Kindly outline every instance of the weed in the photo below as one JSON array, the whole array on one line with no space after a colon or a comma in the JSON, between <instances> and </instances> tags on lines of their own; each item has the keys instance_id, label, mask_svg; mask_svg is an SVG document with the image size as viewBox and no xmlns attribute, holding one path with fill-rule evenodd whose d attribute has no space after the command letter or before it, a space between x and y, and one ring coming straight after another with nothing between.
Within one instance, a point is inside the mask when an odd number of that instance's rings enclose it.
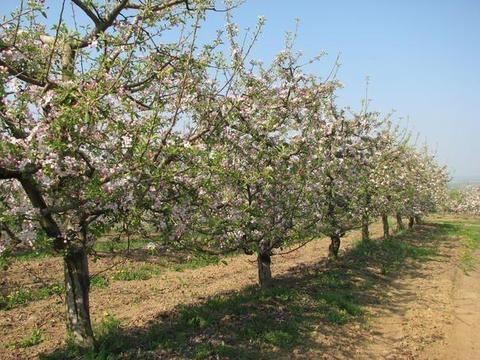
<instances>
[{"instance_id":1,"label":"weed","mask_svg":"<svg viewBox=\"0 0 480 360\"><path fill-rule=\"evenodd\" d=\"M208 320L207 320L201 316L197 315L192 315L194 316L190 317L187 315L184 320L186 324L194 328L204 328L209 324Z\"/></svg>"},{"instance_id":2,"label":"weed","mask_svg":"<svg viewBox=\"0 0 480 360\"><path fill-rule=\"evenodd\" d=\"M43 333L41 329L37 328L33 329L30 335L24 339L19 342L14 344L13 347L27 348L30 347L35 346L39 344L43 341Z\"/></svg>"},{"instance_id":3,"label":"weed","mask_svg":"<svg viewBox=\"0 0 480 360\"><path fill-rule=\"evenodd\" d=\"M270 331L267 331L263 336L265 342L282 348L286 348L287 347L291 344L295 342L295 337L292 333L285 330L274 330Z\"/></svg>"},{"instance_id":4,"label":"weed","mask_svg":"<svg viewBox=\"0 0 480 360\"><path fill-rule=\"evenodd\" d=\"M105 355L117 352L122 349L124 345L120 330L120 321L113 315L107 312L100 323L94 326L94 330L97 340L98 338L97 358L105 358L104 354Z\"/></svg>"},{"instance_id":5,"label":"weed","mask_svg":"<svg viewBox=\"0 0 480 360\"><path fill-rule=\"evenodd\" d=\"M109 284L108 278L104 276L100 275L96 275L91 278L90 286L93 288L107 288Z\"/></svg>"}]
</instances>

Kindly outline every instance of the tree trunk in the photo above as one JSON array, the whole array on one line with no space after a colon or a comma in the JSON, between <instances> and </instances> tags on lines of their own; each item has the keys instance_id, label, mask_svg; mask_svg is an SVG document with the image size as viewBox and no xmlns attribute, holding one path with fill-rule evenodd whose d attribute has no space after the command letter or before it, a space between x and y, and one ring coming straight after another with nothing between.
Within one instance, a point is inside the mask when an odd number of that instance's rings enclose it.
<instances>
[{"instance_id":1,"label":"tree trunk","mask_svg":"<svg viewBox=\"0 0 480 360\"><path fill-rule=\"evenodd\" d=\"M330 236L331 240L331 243L329 247L329 258L337 258L340 246L340 241L341 243L340 237L337 235L332 235Z\"/></svg>"},{"instance_id":2,"label":"tree trunk","mask_svg":"<svg viewBox=\"0 0 480 360\"><path fill-rule=\"evenodd\" d=\"M258 269L259 281L261 288L265 288L270 286L272 281L271 268L270 269L271 261L271 256L268 254L264 254L258 253L257 259L258 265Z\"/></svg>"},{"instance_id":3,"label":"tree trunk","mask_svg":"<svg viewBox=\"0 0 480 360\"><path fill-rule=\"evenodd\" d=\"M90 282L86 249L82 247L74 248L72 246L64 257L65 287L66 293L67 327L72 336L75 343L82 347L89 347L94 345L94 338L91 324L89 306L89 294Z\"/></svg>"},{"instance_id":4,"label":"tree trunk","mask_svg":"<svg viewBox=\"0 0 480 360\"><path fill-rule=\"evenodd\" d=\"M369 227L369 221L368 217L363 217L362 222L362 241L368 241L370 240Z\"/></svg>"},{"instance_id":5,"label":"tree trunk","mask_svg":"<svg viewBox=\"0 0 480 360\"><path fill-rule=\"evenodd\" d=\"M70 244L60 229L57 223L49 211L47 204L43 197L41 190L34 178L31 174L23 174L19 179L25 192L34 208L38 209L41 215L40 224L47 235L53 239L53 246L56 251L60 253L64 253L64 272L67 328L71 334L76 345L83 347L88 347L94 345L94 338L91 323L89 309L89 287L90 283L88 267L88 261L86 249L82 246Z\"/></svg>"},{"instance_id":6,"label":"tree trunk","mask_svg":"<svg viewBox=\"0 0 480 360\"><path fill-rule=\"evenodd\" d=\"M257 259L258 267L259 283L262 288L266 288L270 286L272 282L271 267L270 268L271 262L271 257L270 252L271 250L267 243L263 241L260 241Z\"/></svg>"},{"instance_id":7,"label":"tree trunk","mask_svg":"<svg viewBox=\"0 0 480 360\"><path fill-rule=\"evenodd\" d=\"M405 228L402 218L401 214L400 213L396 213L397 226L397 230L399 231L403 231Z\"/></svg>"},{"instance_id":8,"label":"tree trunk","mask_svg":"<svg viewBox=\"0 0 480 360\"><path fill-rule=\"evenodd\" d=\"M408 225L409 229L412 229L414 225L414 217L410 216L409 219L409 223Z\"/></svg>"},{"instance_id":9,"label":"tree trunk","mask_svg":"<svg viewBox=\"0 0 480 360\"><path fill-rule=\"evenodd\" d=\"M382 216L383 230L384 238L388 238L390 235L390 230L389 226L388 215L387 214L383 214Z\"/></svg>"}]
</instances>

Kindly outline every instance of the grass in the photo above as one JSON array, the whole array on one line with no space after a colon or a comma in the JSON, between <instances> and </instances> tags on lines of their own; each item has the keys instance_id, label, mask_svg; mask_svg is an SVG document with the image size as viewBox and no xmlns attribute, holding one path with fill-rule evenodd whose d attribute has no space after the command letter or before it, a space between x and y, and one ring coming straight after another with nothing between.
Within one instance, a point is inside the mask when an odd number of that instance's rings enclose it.
<instances>
[{"instance_id":1,"label":"grass","mask_svg":"<svg viewBox=\"0 0 480 360\"><path fill-rule=\"evenodd\" d=\"M480 249L480 228L467 226L463 225L461 233L462 237L462 247L461 260L462 266L465 272L467 272L475 270L477 265L477 259L474 254Z\"/></svg>"},{"instance_id":2,"label":"grass","mask_svg":"<svg viewBox=\"0 0 480 360\"><path fill-rule=\"evenodd\" d=\"M64 295L65 289L63 283L56 283L54 284L48 285L35 289L20 289L7 295L0 295L0 310L9 310L18 307L27 305L32 302L42 300L50 297L54 295ZM98 275L93 277L91 280L91 288L104 288L108 286L108 280L106 277Z\"/></svg>"},{"instance_id":3,"label":"grass","mask_svg":"<svg viewBox=\"0 0 480 360\"><path fill-rule=\"evenodd\" d=\"M59 255L48 249L37 250L25 251L21 253L5 253L0 256L0 268L7 266L13 261L18 261L22 262L47 258ZM112 240L100 241L102 240L95 242L94 250L98 252L111 252L126 251L128 247L127 241L117 241ZM130 250L135 250L142 249L151 241L146 239L135 239L130 241Z\"/></svg>"},{"instance_id":4,"label":"grass","mask_svg":"<svg viewBox=\"0 0 480 360\"><path fill-rule=\"evenodd\" d=\"M92 277L91 280L90 284L91 288L102 288L100 289L107 288L109 285L109 280L106 276L100 275L96 275Z\"/></svg>"},{"instance_id":5,"label":"grass","mask_svg":"<svg viewBox=\"0 0 480 360\"><path fill-rule=\"evenodd\" d=\"M456 230L449 223L437 226L424 227L381 241L359 242L337 261L293 270L286 276L275 280L273 287L262 291L256 286L250 286L239 291L212 297L200 304L178 306L173 312L164 314L144 328L123 328L119 322L111 318L97 331L98 347L96 351L90 349L83 358L96 360L171 357L186 359L230 358L239 359L274 359L297 350L310 351L316 347L322 353L328 353L328 343L322 343L321 350L315 340L315 332L319 329L324 334L330 334L337 339L331 346L337 351L347 325L355 323L361 326L368 326L368 313L366 308L389 301L385 294L395 278L415 269L422 262L433 260L439 256L436 249L441 241L447 241ZM42 359L71 359L79 356L79 349L67 348L51 354L43 354ZM359 333L357 341L369 341ZM344 357L351 358L355 354L345 353Z\"/></svg>"},{"instance_id":6,"label":"grass","mask_svg":"<svg viewBox=\"0 0 480 360\"><path fill-rule=\"evenodd\" d=\"M15 254L9 253L11 252L3 253L0 257L0 269L6 270L13 261L26 262L28 261L42 259L54 256L53 252L46 250L37 250L35 251L28 251L21 253Z\"/></svg>"},{"instance_id":7,"label":"grass","mask_svg":"<svg viewBox=\"0 0 480 360\"><path fill-rule=\"evenodd\" d=\"M37 289L20 289L9 294L0 296L0 310L9 310L21 306L25 306L31 302L41 300L49 297L53 295L59 295L64 293L64 286L61 284L53 284Z\"/></svg>"},{"instance_id":8,"label":"grass","mask_svg":"<svg viewBox=\"0 0 480 360\"><path fill-rule=\"evenodd\" d=\"M149 264L138 267L126 267L119 270L112 275L112 280L126 281L130 281L147 280L155 276L159 276L163 270L160 266Z\"/></svg>"},{"instance_id":9,"label":"grass","mask_svg":"<svg viewBox=\"0 0 480 360\"><path fill-rule=\"evenodd\" d=\"M119 241L111 240L101 241L101 240L96 242L94 246L94 250L100 252L111 252L126 251L128 248L128 244L126 240ZM151 242L151 240L140 238L142 239L130 239L130 250L136 250L143 249L147 244Z\"/></svg>"},{"instance_id":10,"label":"grass","mask_svg":"<svg viewBox=\"0 0 480 360\"><path fill-rule=\"evenodd\" d=\"M40 344L44 339L42 330L38 328L34 328L36 329L33 329L29 336L28 336L20 341L9 344L6 345L7 348L12 348L16 349L21 348L28 348Z\"/></svg>"},{"instance_id":11,"label":"grass","mask_svg":"<svg viewBox=\"0 0 480 360\"><path fill-rule=\"evenodd\" d=\"M210 265L220 263L221 261L220 257L213 255L201 254L197 254L182 263L173 264L168 267L152 264L148 264L138 267L132 266L123 268L114 273L112 277L113 280L127 281L146 280L160 275L168 268L175 271L181 272L190 269L196 269Z\"/></svg>"},{"instance_id":12,"label":"grass","mask_svg":"<svg viewBox=\"0 0 480 360\"><path fill-rule=\"evenodd\" d=\"M211 265L215 265L220 263L222 261L219 256L214 255L202 254L197 254L186 261L182 263L171 265L171 269L179 272L190 269L196 269Z\"/></svg>"},{"instance_id":13,"label":"grass","mask_svg":"<svg viewBox=\"0 0 480 360\"><path fill-rule=\"evenodd\" d=\"M467 273L476 269L478 262L476 254L480 248L480 223L478 219L471 219L460 221L458 218L453 221L441 221L442 224L449 227L449 234L451 238L456 238L461 242L460 257L460 264L463 270Z\"/></svg>"},{"instance_id":14,"label":"grass","mask_svg":"<svg viewBox=\"0 0 480 360\"><path fill-rule=\"evenodd\" d=\"M159 276L164 272L166 268L159 265L151 264L147 264L139 266L131 266L122 268L114 273L109 277L102 275L96 275L91 278L91 288L108 288L110 280L119 281L144 281ZM24 306L32 302L45 299L54 295L62 295L64 292L64 286L61 282L55 284L49 285L36 289L20 289L7 295L0 295L0 310L9 310L17 307ZM173 270L180 272L189 269L195 269L222 262L218 256L198 254L183 263L174 264L169 267Z\"/></svg>"},{"instance_id":15,"label":"grass","mask_svg":"<svg viewBox=\"0 0 480 360\"><path fill-rule=\"evenodd\" d=\"M419 246L419 244L404 242L410 236L408 232L403 232L396 236L388 238L381 242L363 241L359 241L352 250L352 255L357 259L365 259L369 257L384 257L385 261L381 261L381 271L382 275L387 275L398 270L399 267L408 257L421 262L429 261L435 258L438 254L437 249L434 247ZM448 228L444 228L441 232L446 232Z\"/></svg>"}]
</instances>

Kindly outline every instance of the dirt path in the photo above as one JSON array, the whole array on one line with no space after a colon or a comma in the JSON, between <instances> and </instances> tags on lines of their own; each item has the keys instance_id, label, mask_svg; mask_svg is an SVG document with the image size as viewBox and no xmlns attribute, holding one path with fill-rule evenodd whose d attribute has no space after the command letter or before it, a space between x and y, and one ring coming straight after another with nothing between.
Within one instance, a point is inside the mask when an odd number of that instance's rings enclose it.
<instances>
[{"instance_id":1,"label":"dirt path","mask_svg":"<svg viewBox=\"0 0 480 360\"><path fill-rule=\"evenodd\" d=\"M377 312L373 321L372 333L373 337L367 352L369 359L434 359L429 354L432 347L440 346L449 335L449 326L453 319L452 313L454 305L451 295L456 271L456 248L450 244L443 244L440 250L442 255L439 260L426 263L412 274L398 278L394 281L392 291L387 295L390 299L388 306L373 310Z\"/></svg>"},{"instance_id":2,"label":"dirt path","mask_svg":"<svg viewBox=\"0 0 480 360\"><path fill-rule=\"evenodd\" d=\"M459 242L444 243L440 249L442 260L427 263L412 277L403 277L396 280L394 286L395 290L390 295L392 299L391 306L378 312L372 331L373 338L368 348L366 358L375 359L412 359L435 360L468 360L480 359L480 268L466 273L460 265ZM480 253L475 254L477 264L480 264Z\"/></svg>"},{"instance_id":3,"label":"dirt path","mask_svg":"<svg viewBox=\"0 0 480 360\"><path fill-rule=\"evenodd\" d=\"M447 360L476 359L480 359L480 271L478 268L472 272L466 273L461 269L457 268L454 273L451 297L453 305L451 317L453 318L452 324L445 329L447 336L443 342L433 347L427 351L424 357L430 359Z\"/></svg>"}]
</instances>

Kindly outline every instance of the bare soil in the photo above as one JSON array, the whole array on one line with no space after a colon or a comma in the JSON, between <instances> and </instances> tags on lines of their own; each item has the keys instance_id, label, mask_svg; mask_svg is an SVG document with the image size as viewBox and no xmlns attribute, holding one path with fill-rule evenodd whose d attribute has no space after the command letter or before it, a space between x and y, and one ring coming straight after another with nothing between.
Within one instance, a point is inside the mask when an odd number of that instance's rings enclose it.
<instances>
[{"instance_id":1,"label":"bare soil","mask_svg":"<svg viewBox=\"0 0 480 360\"><path fill-rule=\"evenodd\" d=\"M320 324L313 332L311 349L294 349L291 353L283 354L279 358L293 359L480 359L480 271L476 270L468 274L459 268L459 254L461 243L456 239L438 242L439 255L433 260L420 263L409 260L399 273L390 276L389 286L378 290L385 293L381 301L365 303L369 320L364 324L352 323L340 326ZM169 317L180 305L201 303L213 295L237 293L257 282L256 260L253 256L242 255L224 259L227 264L211 265L198 269L178 272L167 269L159 276L143 281L112 281L106 289L94 288L91 294L91 309L93 322L98 322L108 313L120 319L123 328L145 328L156 319ZM36 359L40 354L61 348L65 345L64 306L60 297L53 296L47 299L33 302L25 306L0 312L0 359ZM33 287L42 282L62 281L62 266L59 258L48 258L24 262L16 262L7 270L2 272L0 280L3 287ZM279 278L293 272L304 272L319 266L320 261L325 261L329 242L325 239L319 239L290 254L274 257L272 265L273 276ZM38 345L26 348L15 348L10 345L26 337L35 328L42 329L44 340ZM103 259L91 264L92 273L108 269L107 275L115 271L113 266L118 259ZM342 252L348 251L359 237L359 232L353 232L342 240ZM372 236L380 236L380 226L372 226ZM381 269L367 269L384 279ZM131 266L141 266L145 261L130 261ZM419 229L428 232L428 225Z\"/></svg>"}]
</instances>

